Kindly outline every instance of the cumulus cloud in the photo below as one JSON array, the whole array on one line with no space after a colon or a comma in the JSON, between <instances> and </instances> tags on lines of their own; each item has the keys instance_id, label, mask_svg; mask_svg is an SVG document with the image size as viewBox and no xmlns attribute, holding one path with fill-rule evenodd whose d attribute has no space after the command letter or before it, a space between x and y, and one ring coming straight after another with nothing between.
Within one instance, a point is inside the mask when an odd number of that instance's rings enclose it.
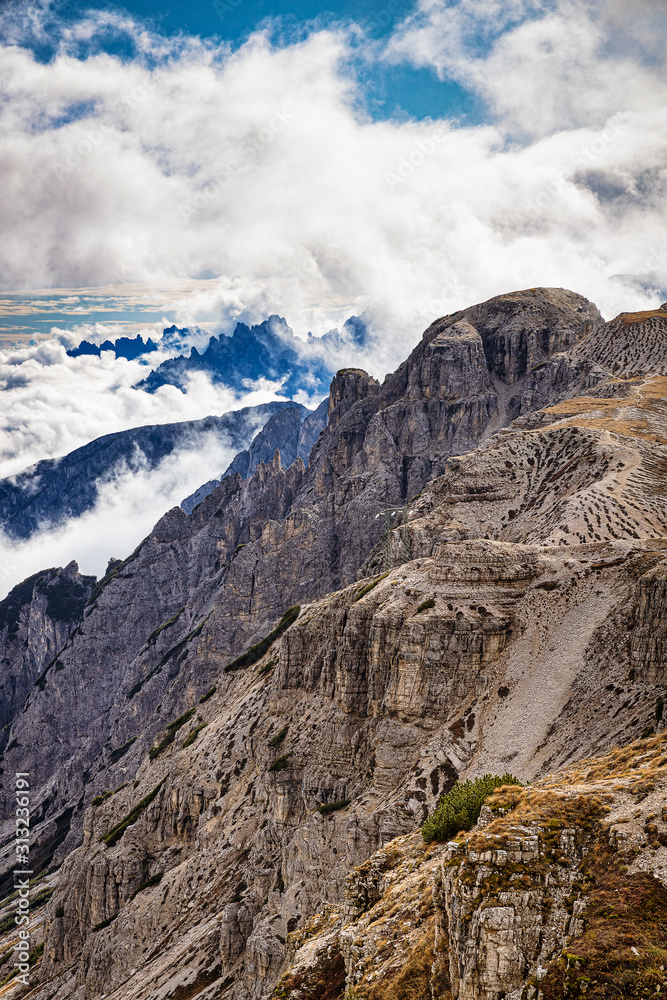
<instances>
[{"instance_id":1,"label":"cumulus cloud","mask_svg":"<svg viewBox=\"0 0 667 1000\"><path fill-rule=\"evenodd\" d=\"M68 358L64 345L53 339L32 347L0 352L0 388L2 403L0 414L0 478L15 474L38 460L63 455L99 436L139 425L167 423L195 419L276 399L278 385L268 382L259 383L239 392L213 385L203 373L191 376L188 393L184 393L172 386L163 386L153 395L134 389L133 384L146 375L147 369L137 361L117 360L111 352L102 352L101 357ZM200 475L207 479L207 465L201 464Z\"/></svg>"},{"instance_id":2,"label":"cumulus cloud","mask_svg":"<svg viewBox=\"0 0 667 1000\"><path fill-rule=\"evenodd\" d=\"M259 32L235 50L214 40L162 38L124 15L97 11L68 26L56 21L48 3L20 5L0 26L2 171L0 218L11 238L0 243L0 287L69 288L203 282L169 299L178 323L230 331L237 318L250 323L277 312L300 334L321 333L369 307L384 338L381 350L367 358L368 367L380 377L406 355L425 326L436 317L510 289L540 285L564 285L591 297L605 314L657 305L667 297L665 218L667 214L666 11L660 0L421 0L386 43L369 42L355 25L306 33L295 42ZM257 386L242 398L198 379L186 396L167 386L151 397L131 389L147 369L112 357L66 359L74 332L60 331L46 344L0 355L4 411L0 427L0 475L15 472L39 458L61 454L100 434L143 423L188 419L273 397L276 386ZM377 60L423 67L466 88L473 116L378 121L365 114L360 79ZM45 538L42 562L69 561L68 539L93 539L100 523L88 514L69 535ZM126 524L126 485L113 488L108 502ZM106 51L109 38L124 38L133 55L121 58ZM49 43L54 58L39 61L29 46ZM88 330L97 343L106 329Z\"/></svg>"},{"instance_id":3,"label":"cumulus cloud","mask_svg":"<svg viewBox=\"0 0 667 1000\"><path fill-rule=\"evenodd\" d=\"M40 534L25 542L15 542L0 532L0 596L4 594L21 579L45 567L66 565L72 558L76 559L82 572L102 576L110 557L125 558L147 534L165 511L178 504L202 483L203 470L210 470L210 477L221 474L232 459L234 450L216 435L199 435L191 448L183 448L171 455L152 470L134 460L131 465L119 465L108 478L100 483L98 501L94 508L60 528L52 528L45 524Z\"/></svg>"},{"instance_id":4,"label":"cumulus cloud","mask_svg":"<svg viewBox=\"0 0 667 1000\"><path fill-rule=\"evenodd\" d=\"M0 211L14 238L0 252L4 287L65 285L220 276L217 284L181 302L181 318L194 323L201 314L259 319L274 311L285 316L299 333L322 332L373 302L395 317L407 343L437 314L509 289L537 284L568 285L596 300L605 312L655 303L660 292L649 287L628 303L626 291L608 280L615 273L652 273L662 253L665 200L664 50L643 44L663 27L664 8L644 0L625 18L621 2L458 0L450 4L426 0L397 28L384 53L345 30L315 32L296 42L277 44L260 32L236 50L200 39L165 40L124 19L98 13L63 31L58 54L48 63L36 62L30 50L17 43L4 49L4 175ZM486 125L472 126L464 120L373 121L360 110L353 55L413 62L460 81L487 111ZM122 61L92 44L111 30L130 36L136 57Z\"/></svg>"}]
</instances>

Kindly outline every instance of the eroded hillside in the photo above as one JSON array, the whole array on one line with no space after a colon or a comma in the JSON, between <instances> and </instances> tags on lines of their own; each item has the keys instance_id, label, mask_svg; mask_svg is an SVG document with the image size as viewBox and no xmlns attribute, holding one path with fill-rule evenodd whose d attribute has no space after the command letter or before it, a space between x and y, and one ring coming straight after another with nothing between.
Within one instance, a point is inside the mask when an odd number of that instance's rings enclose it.
<instances>
[{"instance_id":1,"label":"eroded hillside","mask_svg":"<svg viewBox=\"0 0 667 1000\"><path fill-rule=\"evenodd\" d=\"M356 893L365 915L382 895L374 852L389 853L422 902L390 940L405 939L420 969L438 957L434 997L499 996L518 986L490 986L457 957L458 979L442 955L476 950L426 896L449 848L422 848L416 830L457 777L509 770L536 789L522 792L527 828L549 820L542 810L545 774L634 740L662 723L655 710L667 686L664 646L667 544L660 482L667 417L648 347L667 334L667 310L633 324L634 369L625 375L609 348L620 321L601 326L595 307L570 292L540 289L504 296L434 323L406 363L381 386L360 370L341 371L332 384L326 428L309 458L284 470L278 456L245 479L229 476L189 515L178 509L166 515L139 549L93 590L82 619L23 708L19 741L2 763L9 774L28 753L43 804L37 838L61 837L54 870L42 882L54 893L36 913L45 947L29 993L36 998L269 998L292 961L296 941L314 928L330 991L306 995L334 1000L347 987L376 1000L365 965L384 966L385 940L345 898L346 877L357 867L365 873ZM543 945L541 931L522 968L523 984ZM471 859L452 855L446 862L464 874ZM11 929L0 943L0 962L12 946ZM526 887L523 907L541 910ZM569 863L580 864L578 840Z\"/></svg>"}]
</instances>

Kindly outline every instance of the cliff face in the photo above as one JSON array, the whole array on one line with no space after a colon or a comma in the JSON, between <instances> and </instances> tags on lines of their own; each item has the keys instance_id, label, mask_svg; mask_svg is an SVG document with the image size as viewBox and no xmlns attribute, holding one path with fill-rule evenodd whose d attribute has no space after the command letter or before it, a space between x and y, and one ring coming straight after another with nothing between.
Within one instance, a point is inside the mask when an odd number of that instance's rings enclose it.
<instances>
[{"instance_id":1,"label":"cliff face","mask_svg":"<svg viewBox=\"0 0 667 1000\"><path fill-rule=\"evenodd\" d=\"M36 837L62 835L53 899L44 907L44 952L34 997L227 997L231 1000L270 997L290 958L290 935L327 927L314 966L339 985L364 986L355 962L373 963L384 947L370 924L341 931L380 901L391 858L363 867L376 850L394 855L388 841L412 835L456 777L511 770L524 781L636 737L656 723L658 698L666 682L661 639L665 549L662 499L655 489L665 436L660 380L649 372L621 382L591 355L579 361L569 345L595 330L597 312L586 300L556 289L511 295L433 324L409 359L381 385L357 369L342 370L332 382L326 427L312 450L307 470L299 458L286 470L276 454L246 479L230 475L188 515L171 510L131 557L94 588L80 623L20 714L24 745L5 753L8 773L27 755L41 803ZM524 972L543 954L518 933L519 917L476 910L467 888L479 858L449 856L461 879L448 888L442 871L439 910L424 908L407 935L421 965L431 967L430 948L457 955L458 981L446 960L438 963L440 996L512 991L520 948ZM471 963L487 930L508 953L506 965ZM543 893L499 902L530 921L549 904ZM530 869L529 840L549 815L531 817L513 863ZM427 889L416 853L398 872ZM583 839L560 851L578 866ZM361 865L360 883L345 897L345 878ZM425 943L417 930L427 923L435 936ZM544 873L545 856L537 851L535 873Z\"/></svg>"},{"instance_id":2,"label":"cliff face","mask_svg":"<svg viewBox=\"0 0 667 1000\"><path fill-rule=\"evenodd\" d=\"M287 938L291 964L272 996L278 1000L314 1000L323 996L335 970L344 989L357 1000L400 1000L429 995L440 1000L550 1000L554 998L658 995L667 983L663 959L667 910L667 811L664 806L667 791L666 740L663 735L559 773L529 788L505 787L488 800L475 830L447 844L426 845L414 834L393 841L347 877L343 905L329 907Z\"/></svg>"},{"instance_id":3,"label":"cliff face","mask_svg":"<svg viewBox=\"0 0 667 1000\"><path fill-rule=\"evenodd\" d=\"M0 604L0 750L4 749L9 741L9 727L44 668L54 658L80 619L85 604L95 583L95 577L80 576L76 562L72 562L64 569L50 569L34 575L15 587Z\"/></svg>"}]
</instances>

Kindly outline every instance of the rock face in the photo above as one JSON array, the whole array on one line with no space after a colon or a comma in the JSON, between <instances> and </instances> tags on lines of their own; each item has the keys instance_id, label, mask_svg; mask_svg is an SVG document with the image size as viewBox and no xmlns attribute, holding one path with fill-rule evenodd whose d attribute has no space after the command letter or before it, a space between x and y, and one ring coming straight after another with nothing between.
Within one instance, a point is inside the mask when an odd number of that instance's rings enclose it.
<instances>
[{"instance_id":1,"label":"rock face","mask_svg":"<svg viewBox=\"0 0 667 1000\"><path fill-rule=\"evenodd\" d=\"M326 425L328 400L324 400L314 412L297 405L284 407L272 416L253 440L250 446L235 457L221 478L239 474L243 480L250 477L261 463L270 463L278 450L281 458L281 466L287 468L299 457L306 466L313 446ZM181 508L189 515L222 481L218 479L205 483L193 494L181 503Z\"/></svg>"},{"instance_id":2,"label":"rock face","mask_svg":"<svg viewBox=\"0 0 667 1000\"><path fill-rule=\"evenodd\" d=\"M544 998L651 994L663 987L667 976L651 962L650 949L663 939L667 908L667 811L664 807L667 779L665 769L649 783L638 780L637 769L652 769L665 753L667 739L663 736L588 762L526 789L507 788L495 794L483 809L477 829L447 844L425 846L417 834L396 839L347 876L345 897L354 903L326 909L288 937L290 966L273 994L276 1000L315 1000L325 994L326 972L340 958L344 967L344 987L359 1000L379 1000L384 997L434 996L435 1000L539 1000Z\"/></svg>"},{"instance_id":3,"label":"rock face","mask_svg":"<svg viewBox=\"0 0 667 1000\"><path fill-rule=\"evenodd\" d=\"M80 576L76 562L72 562L64 569L51 569L35 574L15 587L0 604L0 752L9 742L9 726L25 702L27 696L44 669L55 657L80 619L86 602L96 581L94 577Z\"/></svg>"},{"instance_id":4,"label":"rock face","mask_svg":"<svg viewBox=\"0 0 667 1000\"><path fill-rule=\"evenodd\" d=\"M230 474L190 514L170 510L138 549L93 588L81 620L23 707L20 746L5 751L4 771L31 770L37 843L57 844L54 899L44 905L44 954L33 991L36 1000L224 996L232 1000L270 997L291 960L293 937L321 927L309 947L308 982L354 986L371 1000L384 1000L380 978L363 980L384 962L386 940L368 916L393 891L439 892L437 909L423 898L414 921L395 895L383 918L396 936L392 906L409 921L410 954L394 957L437 972L433 989L493 999L525 985L547 953L534 935L538 911L553 928L554 949L578 928L560 913L576 889L561 872L580 866L583 848L604 843L592 826L553 846L548 803L529 798L512 813L517 829L484 828L484 842L443 859L446 848L421 849L434 864L422 878L415 831L456 778L510 770L524 782L636 738L662 722L659 698L667 682L663 650L665 523L659 480L666 434L662 378L648 372L627 383L611 374L608 358L576 354L596 330L597 310L574 293L545 289L506 296L434 323L406 362L381 385L358 369L344 369L333 378L326 423L305 465L299 455L287 469L276 452L249 476ZM566 806L558 836L577 826ZM3 807L7 816L14 789L5 782ZM287 974L305 990L298 961Z\"/></svg>"},{"instance_id":5,"label":"rock face","mask_svg":"<svg viewBox=\"0 0 667 1000\"><path fill-rule=\"evenodd\" d=\"M294 404L289 401L277 401L195 421L141 427L101 437L59 459L44 460L16 476L0 481L0 528L12 538L27 538L43 529L44 525L56 526L91 509L97 500L99 485L117 470L154 469L164 459L183 448L197 449L212 435L232 449L243 448L266 420L283 408L294 409Z\"/></svg>"}]
</instances>

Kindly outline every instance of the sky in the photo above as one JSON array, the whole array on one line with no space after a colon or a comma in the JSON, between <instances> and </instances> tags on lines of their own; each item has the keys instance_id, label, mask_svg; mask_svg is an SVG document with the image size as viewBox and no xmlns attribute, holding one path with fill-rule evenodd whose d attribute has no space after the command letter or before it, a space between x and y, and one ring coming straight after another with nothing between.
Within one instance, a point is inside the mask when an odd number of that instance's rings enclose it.
<instances>
[{"instance_id":1,"label":"sky","mask_svg":"<svg viewBox=\"0 0 667 1000\"><path fill-rule=\"evenodd\" d=\"M347 0L323 11L312 0L130 0L122 5L78 0L9 0L0 9L0 406L0 477L120 427L203 415L274 394L277 388L259 384L224 397L208 383L183 396L160 392L151 397L133 388L140 366L111 359L68 359L64 349L81 339L140 333L158 338L165 325L198 326L207 333L230 333L236 323L283 315L298 336L323 333L366 310L382 333L382 348L367 366L379 378L404 358L432 319L503 292L538 285L566 286L591 298L608 319L623 310L653 308L667 299L667 4L659 0Z\"/></svg>"}]
</instances>

